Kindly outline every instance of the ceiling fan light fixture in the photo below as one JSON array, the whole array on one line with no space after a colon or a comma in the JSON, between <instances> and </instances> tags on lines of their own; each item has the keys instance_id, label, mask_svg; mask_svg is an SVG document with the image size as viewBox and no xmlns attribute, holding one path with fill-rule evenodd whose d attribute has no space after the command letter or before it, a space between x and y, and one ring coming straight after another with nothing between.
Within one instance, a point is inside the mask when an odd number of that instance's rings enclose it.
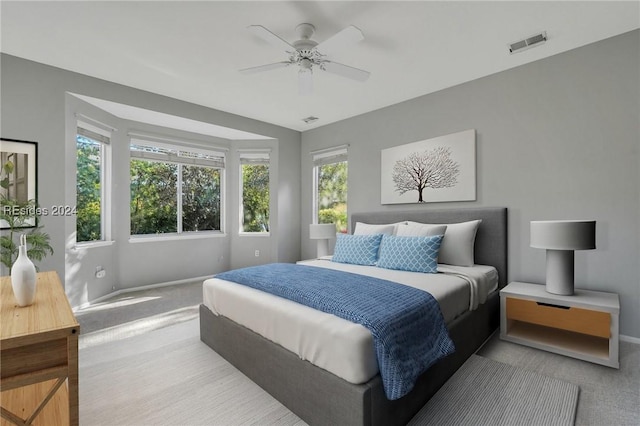
<instances>
[{"instance_id":1,"label":"ceiling fan light fixture","mask_svg":"<svg viewBox=\"0 0 640 426\"><path fill-rule=\"evenodd\" d=\"M362 41L364 37L361 31L353 25L347 27L320 43L311 39L315 31L315 27L308 23L302 23L295 28L300 39L290 43L260 25L252 25L247 28L255 35L263 39L270 44L283 50L288 55L288 60L270 64L243 69L239 71L248 74L294 65L298 66L299 95L310 95L313 90L313 80L312 76L314 67L318 69L357 81L364 82L369 78L370 72L329 60L326 55L339 49L343 49L352 44Z\"/></svg>"},{"instance_id":2,"label":"ceiling fan light fixture","mask_svg":"<svg viewBox=\"0 0 640 426\"><path fill-rule=\"evenodd\" d=\"M307 70L311 71L313 64L313 63L310 59L306 58L304 58L300 60L299 65L301 69L301 71L306 70Z\"/></svg>"},{"instance_id":3,"label":"ceiling fan light fixture","mask_svg":"<svg viewBox=\"0 0 640 426\"><path fill-rule=\"evenodd\" d=\"M313 35L315 31L315 26L309 23L302 23L297 26L296 27L295 29L298 35L301 39L310 39Z\"/></svg>"}]
</instances>

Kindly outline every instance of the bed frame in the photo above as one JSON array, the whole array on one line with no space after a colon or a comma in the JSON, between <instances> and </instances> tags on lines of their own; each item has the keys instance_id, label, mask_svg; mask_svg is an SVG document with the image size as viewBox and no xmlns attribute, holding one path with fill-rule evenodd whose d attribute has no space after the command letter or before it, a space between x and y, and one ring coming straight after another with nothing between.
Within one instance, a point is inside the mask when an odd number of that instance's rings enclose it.
<instances>
[{"instance_id":1,"label":"bed frame","mask_svg":"<svg viewBox=\"0 0 640 426\"><path fill-rule=\"evenodd\" d=\"M348 382L300 358L295 354L248 329L222 316L216 316L204 305L200 305L200 339L306 422L312 425L405 425L460 366L474 353L499 325L499 303L498 292L494 292L478 309L464 314L448 324L449 333L456 346L456 352L441 360L420 376L413 390L407 395L397 400L391 401L386 398L379 374L366 383L357 385ZM403 212L392 211L369 213L355 213L351 215L352 230L357 221L375 224L392 223L405 220L427 223L451 223L482 219L476 238L475 249L475 263L495 266L499 274L499 288L507 284L507 208L472 208L463 209L418 210Z\"/></svg>"}]
</instances>

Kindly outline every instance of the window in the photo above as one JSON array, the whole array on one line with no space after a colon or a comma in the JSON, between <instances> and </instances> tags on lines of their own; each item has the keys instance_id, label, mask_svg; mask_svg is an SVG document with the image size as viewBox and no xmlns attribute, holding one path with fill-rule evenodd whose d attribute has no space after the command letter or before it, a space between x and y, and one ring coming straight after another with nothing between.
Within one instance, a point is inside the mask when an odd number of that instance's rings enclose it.
<instances>
[{"instance_id":1,"label":"window","mask_svg":"<svg viewBox=\"0 0 640 426\"><path fill-rule=\"evenodd\" d=\"M160 143L132 139L130 147L130 180L131 202L130 207L131 235L139 235L180 233L221 230L222 183L224 166L224 153L194 148L179 147Z\"/></svg>"},{"instance_id":2,"label":"window","mask_svg":"<svg viewBox=\"0 0 640 426\"><path fill-rule=\"evenodd\" d=\"M270 155L269 151L248 151L239 153L240 165L241 192L240 196L241 202L241 232L246 233L269 233L269 227L270 200L269 187L269 171Z\"/></svg>"},{"instance_id":3,"label":"window","mask_svg":"<svg viewBox=\"0 0 640 426\"><path fill-rule=\"evenodd\" d=\"M110 240L107 211L108 212L109 195L108 187L110 182L108 178L109 168L109 156L110 132L88 123L79 121L77 129L76 146L76 242L80 243Z\"/></svg>"},{"instance_id":4,"label":"window","mask_svg":"<svg viewBox=\"0 0 640 426\"><path fill-rule=\"evenodd\" d=\"M314 187L314 223L335 223L338 232L347 233L347 179L348 173L347 146L342 146L325 150L312 152L313 161Z\"/></svg>"}]
</instances>

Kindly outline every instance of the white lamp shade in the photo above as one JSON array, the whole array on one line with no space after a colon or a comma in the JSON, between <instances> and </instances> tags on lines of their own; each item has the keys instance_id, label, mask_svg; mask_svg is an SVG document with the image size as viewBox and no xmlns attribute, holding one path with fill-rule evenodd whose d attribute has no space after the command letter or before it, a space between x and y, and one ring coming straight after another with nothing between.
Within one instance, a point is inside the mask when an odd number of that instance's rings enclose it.
<instances>
[{"instance_id":1,"label":"white lamp shade","mask_svg":"<svg viewBox=\"0 0 640 426\"><path fill-rule=\"evenodd\" d=\"M595 221L565 220L557 221L531 221L530 226L530 247L546 249L546 291L553 294L564 295L572 295L574 291L574 250L580 250L595 249Z\"/></svg>"},{"instance_id":2,"label":"white lamp shade","mask_svg":"<svg viewBox=\"0 0 640 426\"><path fill-rule=\"evenodd\" d=\"M335 238L337 233L335 224L331 223L332 224L311 224L309 229L309 233L310 239L320 240L325 239L331 239Z\"/></svg>"},{"instance_id":3,"label":"white lamp shade","mask_svg":"<svg viewBox=\"0 0 640 426\"><path fill-rule=\"evenodd\" d=\"M568 220L555 220L553 221L531 221L530 226L530 247L555 250L587 250L596 248L595 235L596 221Z\"/></svg>"}]
</instances>

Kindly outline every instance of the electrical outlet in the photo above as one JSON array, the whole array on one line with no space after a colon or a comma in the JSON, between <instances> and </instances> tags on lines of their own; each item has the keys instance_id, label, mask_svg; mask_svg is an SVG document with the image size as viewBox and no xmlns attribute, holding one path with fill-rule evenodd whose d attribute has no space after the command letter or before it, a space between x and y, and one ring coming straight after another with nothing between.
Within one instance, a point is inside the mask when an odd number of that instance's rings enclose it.
<instances>
[{"instance_id":1,"label":"electrical outlet","mask_svg":"<svg viewBox=\"0 0 640 426\"><path fill-rule=\"evenodd\" d=\"M255 257L259 257L260 256L260 252L259 250L255 250Z\"/></svg>"},{"instance_id":2,"label":"electrical outlet","mask_svg":"<svg viewBox=\"0 0 640 426\"><path fill-rule=\"evenodd\" d=\"M106 276L106 272L102 266L98 266L97 268L96 266L96 270L95 274L96 278L101 279L105 277Z\"/></svg>"}]
</instances>

